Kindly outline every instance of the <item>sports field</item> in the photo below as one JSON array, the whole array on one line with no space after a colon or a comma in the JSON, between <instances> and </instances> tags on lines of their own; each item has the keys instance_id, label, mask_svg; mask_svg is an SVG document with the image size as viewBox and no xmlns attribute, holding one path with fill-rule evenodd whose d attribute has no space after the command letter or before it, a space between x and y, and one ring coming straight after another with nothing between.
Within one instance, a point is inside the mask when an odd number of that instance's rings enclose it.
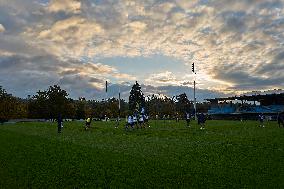
<instances>
[{"instance_id":1,"label":"sports field","mask_svg":"<svg viewBox=\"0 0 284 189\"><path fill-rule=\"evenodd\" d=\"M136 130L124 131L122 124L118 129L114 129L114 122L93 122L91 130L84 131L82 122L64 122L63 133L57 134L56 123L21 123L0 125L0 188L284 188L284 128L279 128L275 121L267 123L265 128L258 128L258 122L250 121L241 122L235 121L207 121L205 130L201 130L194 122L190 128L185 127L185 122L181 121L177 123L173 121L152 121L149 128Z\"/></svg>"}]
</instances>

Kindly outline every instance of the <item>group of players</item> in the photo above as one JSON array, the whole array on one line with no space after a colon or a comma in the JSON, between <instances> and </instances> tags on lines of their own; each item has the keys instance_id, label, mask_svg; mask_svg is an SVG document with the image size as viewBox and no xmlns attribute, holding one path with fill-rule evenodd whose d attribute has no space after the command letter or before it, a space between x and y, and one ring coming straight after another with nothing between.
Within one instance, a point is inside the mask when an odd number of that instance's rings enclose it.
<instances>
[{"instance_id":1,"label":"group of players","mask_svg":"<svg viewBox=\"0 0 284 189\"><path fill-rule=\"evenodd\" d=\"M284 112L282 113L278 113L277 117L277 121L280 128L282 124L282 127L284 127ZM265 117L264 114L259 114L258 119L260 123L259 127L265 127L264 124Z\"/></svg>"},{"instance_id":2,"label":"group of players","mask_svg":"<svg viewBox=\"0 0 284 189\"><path fill-rule=\"evenodd\" d=\"M127 130L131 128L131 129L138 128L136 129L150 127L149 122L149 118L148 114L145 113L145 109L143 107L140 113L136 110L133 115L128 115L128 117L126 117L126 121L125 128ZM205 129L206 116L202 113L198 114L197 113L197 117L198 125L200 125L200 129ZM61 114L59 114L59 116L57 120L58 124L58 133L61 133L61 131L63 127L63 120ZM277 119L280 128L281 124L284 128L284 112L278 114ZM190 127L190 125L192 114L186 112L185 116L186 124L187 127ZM85 131L86 130L90 129L92 120L90 117L86 119L85 127ZM264 127L264 123L265 117L263 114L259 114L258 118L260 122L260 127ZM116 128L118 128L119 122L119 117L117 120ZM178 116L177 115L176 119L177 123L179 120ZM156 115L156 119L158 119L158 115ZM165 119L166 117L167 116L162 117Z\"/></svg>"},{"instance_id":3,"label":"group of players","mask_svg":"<svg viewBox=\"0 0 284 189\"><path fill-rule=\"evenodd\" d=\"M198 114L197 115L197 120L199 126L200 124L200 128L201 130L205 129L206 116L202 113ZM192 115L190 113L186 113L186 122L188 127L190 127L190 123Z\"/></svg>"},{"instance_id":4,"label":"group of players","mask_svg":"<svg viewBox=\"0 0 284 189\"><path fill-rule=\"evenodd\" d=\"M126 122L125 129L127 130L130 128L134 129L135 128L140 129L138 128L143 128L150 127L149 122L149 116L143 112L144 113L137 114L136 112L132 115L128 115L127 119L126 117ZM200 125L200 129L205 129L205 125L206 119L205 115L202 113L197 115L198 125ZM185 116L186 122L186 126L189 127L190 127L190 123L192 115L190 113L186 112ZM158 115L156 115L156 119L158 119ZM178 123L178 116L176 120ZM164 117L165 119L165 116Z\"/></svg>"},{"instance_id":5,"label":"group of players","mask_svg":"<svg viewBox=\"0 0 284 189\"><path fill-rule=\"evenodd\" d=\"M126 126L125 124L125 129L128 130L130 128L134 129L135 128L140 129L138 128L143 128L150 127L149 122L148 124L149 116L146 114L137 114L135 113L134 115L130 115L127 117Z\"/></svg>"},{"instance_id":6,"label":"group of players","mask_svg":"<svg viewBox=\"0 0 284 189\"><path fill-rule=\"evenodd\" d=\"M134 111L133 115L128 115L126 118L125 130L137 128L137 129L142 128L150 127L149 122L149 118L148 114L145 113L145 109L143 107L141 111L142 112ZM205 129L205 125L206 119L205 115L202 113L197 115L198 125L200 125L200 129ZM187 112L185 114L186 126L189 127L190 127L190 125L192 114L191 114ZM91 118L88 118L86 119L85 130L87 130L90 128L91 122ZM115 128L118 128L119 122L119 118L115 121L117 122ZM176 119L177 123L179 120L178 116ZM156 119L158 119L158 115L156 115Z\"/></svg>"},{"instance_id":7,"label":"group of players","mask_svg":"<svg viewBox=\"0 0 284 189\"><path fill-rule=\"evenodd\" d=\"M149 116L146 114L144 109L142 109L141 113L138 113L138 111L135 111L133 115L128 115L128 117L126 117L126 121L125 128L127 130L131 128L131 129L138 128L136 129L150 127L149 122ZM197 115L198 126L199 125L200 125L200 129L205 129L206 116L202 113L201 113ZM186 122L186 126L190 128L190 125L192 114L186 112L185 116ZM277 121L278 119L279 128L281 124L284 128L284 113L280 114L278 114ZM63 127L62 121L63 122L61 115L60 114L58 120L57 118L58 124L58 134L59 132L60 134ZM264 127L264 122L265 116L261 113L258 118L260 122L260 127ZM85 130L86 130L90 129L91 123L92 118L88 118L86 119ZM116 128L118 128L119 120L118 118L117 123ZM178 116L176 119L177 123L179 121ZM157 114L156 119L159 118Z\"/></svg>"}]
</instances>

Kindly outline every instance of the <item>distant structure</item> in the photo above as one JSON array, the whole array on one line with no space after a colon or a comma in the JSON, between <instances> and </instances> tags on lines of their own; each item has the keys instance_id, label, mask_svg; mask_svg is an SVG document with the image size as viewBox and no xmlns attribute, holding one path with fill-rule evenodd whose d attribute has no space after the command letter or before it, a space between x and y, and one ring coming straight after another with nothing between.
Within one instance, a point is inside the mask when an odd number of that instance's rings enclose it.
<instances>
[{"instance_id":1,"label":"distant structure","mask_svg":"<svg viewBox=\"0 0 284 189\"><path fill-rule=\"evenodd\" d=\"M278 113L284 112L284 91L280 91L283 93L275 93L271 94L263 93L256 93L252 95L246 95L230 97L223 98L205 99L210 102L211 106L208 111L208 115L214 119L255 119L260 114L264 114L272 119L276 119Z\"/></svg>"}]
</instances>

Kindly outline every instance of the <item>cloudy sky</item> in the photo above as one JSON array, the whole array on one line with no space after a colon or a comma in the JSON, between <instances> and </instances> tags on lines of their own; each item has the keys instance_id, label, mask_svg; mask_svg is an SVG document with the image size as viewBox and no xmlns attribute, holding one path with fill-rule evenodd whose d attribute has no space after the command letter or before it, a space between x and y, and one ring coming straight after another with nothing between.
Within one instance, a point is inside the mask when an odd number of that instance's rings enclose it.
<instances>
[{"instance_id":1,"label":"cloudy sky","mask_svg":"<svg viewBox=\"0 0 284 189\"><path fill-rule=\"evenodd\" d=\"M45 89L50 85L58 84L68 92L73 99L82 96L99 99L104 97L104 84L106 80L111 84L108 96L117 95L119 85L125 98L128 96L130 87L136 80L143 85L143 90L145 94L158 93L171 96L185 92L192 98L192 84L195 77L197 81L197 95L199 99L228 95L233 95L255 90L264 90L284 87L284 0L131 0L0 0L0 83L8 92L21 97L32 95L39 89ZM194 61L197 74L192 74L191 65Z\"/></svg>"}]
</instances>

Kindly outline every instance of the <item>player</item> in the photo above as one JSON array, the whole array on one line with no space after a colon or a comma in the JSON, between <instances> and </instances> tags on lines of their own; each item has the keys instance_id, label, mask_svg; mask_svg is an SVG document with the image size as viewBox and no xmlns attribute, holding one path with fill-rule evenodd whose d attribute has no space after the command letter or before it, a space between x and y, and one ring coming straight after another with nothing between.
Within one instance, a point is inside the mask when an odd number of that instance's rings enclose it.
<instances>
[{"instance_id":1,"label":"player","mask_svg":"<svg viewBox=\"0 0 284 189\"><path fill-rule=\"evenodd\" d=\"M176 122L179 122L179 116L177 112L176 115Z\"/></svg>"},{"instance_id":2,"label":"player","mask_svg":"<svg viewBox=\"0 0 284 189\"><path fill-rule=\"evenodd\" d=\"M137 115L135 113L133 116L133 124L138 130L138 124Z\"/></svg>"},{"instance_id":3,"label":"player","mask_svg":"<svg viewBox=\"0 0 284 189\"><path fill-rule=\"evenodd\" d=\"M63 123L61 114L59 114L58 117L57 121L58 125L58 133L61 133L62 127L62 121Z\"/></svg>"},{"instance_id":4,"label":"player","mask_svg":"<svg viewBox=\"0 0 284 189\"><path fill-rule=\"evenodd\" d=\"M88 130L90 128L91 124L91 118L89 116L86 120L85 126L85 130Z\"/></svg>"},{"instance_id":5,"label":"player","mask_svg":"<svg viewBox=\"0 0 284 189\"><path fill-rule=\"evenodd\" d=\"M117 129L119 125L120 118L118 116L116 119L115 128Z\"/></svg>"},{"instance_id":6,"label":"player","mask_svg":"<svg viewBox=\"0 0 284 189\"><path fill-rule=\"evenodd\" d=\"M186 112L186 119L187 127L190 127L190 114Z\"/></svg>"},{"instance_id":7,"label":"player","mask_svg":"<svg viewBox=\"0 0 284 189\"><path fill-rule=\"evenodd\" d=\"M281 123L283 128L284 126L284 118L283 113L281 114L280 112L277 117L277 119L279 127L281 126Z\"/></svg>"},{"instance_id":8,"label":"player","mask_svg":"<svg viewBox=\"0 0 284 189\"><path fill-rule=\"evenodd\" d=\"M148 127L150 127L149 122L149 117L146 113L144 116L144 124Z\"/></svg>"},{"instance_id":9,"label":"player","mask_svg":"<svg viewBox=\"0 0 284 189\"><path fill-rule=\"evenodd\" d=\"M259 114L259 120L260 124L259 127L265 127L264 124L264 120L265 118L263 114Z\"/></svg>"},{"instance_id":10,"label":"player","mask_svg":"<svg viewBox=\"0 0 284 189\"><path fill-rule=\"evenodd\" d=\"M133 129L134 129L133 124L134 126L133 117L132 115L129 115L127 121L126 126L125 124L125 129L128 129L129 127L129 126Z\"/></svg>"},{"instance_id":11,"label":"player","mask_svg":"<svg viewBox=\"0 0 284 189\"><path fill-rule=\"evenodd\" d=\"M199 123L201 127L200 126L201 131L203 129L205 129L205 125L206 119L204 114L202 113L201 113L198 118L198 123Z\"/></svg>"},{"instance_id":12,"label":"player","mask_svg":"<svg viewBox=\"0 0 284 189\"><path fill-rule=\"evenodd\" d=\"M139 127L142 128L142 127L145 128L144 122L144 118L142 114L140 114L139 117L138 124L139 122Z\"/></svg>"},{"instance_id":13,"label":"player","mask_svg":"<svg viewBox=\"0 0 284 189\"><path fill-rule=\"evenodd\" d=\"M144 115L145 113L145 108L143 106L141 109L141 114Z\"/></svg>"}]
</instances>

